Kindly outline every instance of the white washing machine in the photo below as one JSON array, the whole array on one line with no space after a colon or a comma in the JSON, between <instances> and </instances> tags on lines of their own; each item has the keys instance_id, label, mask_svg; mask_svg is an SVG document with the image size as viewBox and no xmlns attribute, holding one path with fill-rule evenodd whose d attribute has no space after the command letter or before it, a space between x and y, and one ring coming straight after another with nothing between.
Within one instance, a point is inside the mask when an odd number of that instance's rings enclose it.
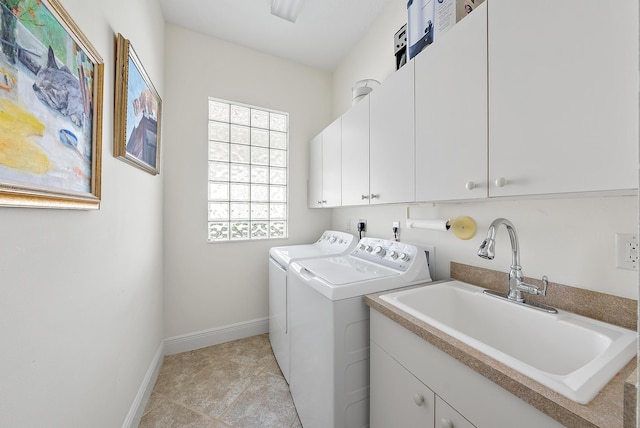
<instances>
[{"instance_id":1,"label":"white washing machine","mask_svg":"<svg viewBox=\"0 0 640 428\"><path fill-rule=\"evenodd\" d=\"M310 244L274 247L269 250L269 329L271 345L277 361L286 380L289 381L289 335L287 295L287 272L292 261L297 260L346 254L352 251L358 243L356 237L348 233L328 230L315 242Z\"/></svg>"},{"instance_id":2,"label":"white washing machine","mask_svg":"<svg viewBox=\"0 0 640 428\"><path fill-rule=\"evenodd\" d=\"M306 428L360 428L369 426L369 308L363 301L363 295L432 281L435 275L435 251L433 246L420 246L374 238L362 238L356 248L348 255L297 261L291 264L289 274L290 377L290 390L302 424Z\"/></svg>"}]
</instances>

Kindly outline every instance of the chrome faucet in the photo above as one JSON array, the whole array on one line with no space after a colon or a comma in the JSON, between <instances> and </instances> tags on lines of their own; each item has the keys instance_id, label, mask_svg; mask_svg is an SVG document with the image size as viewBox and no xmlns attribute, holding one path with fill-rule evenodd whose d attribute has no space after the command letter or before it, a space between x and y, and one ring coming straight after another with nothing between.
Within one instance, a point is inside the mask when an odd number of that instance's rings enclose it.
<instances>
[{"instance_id":1,"label":"chrome faucet","mask_svg":"<svg viewBox=\"0 0 640 428\"><path fill-rule=\"evenodd\" d=\"M493 260L495 256L495 237L496 231L500 225L504 225L509 235L512 249L512 259L509 274L509 291L506 299L520 303L524 303L523 292L528 294L545 296L548 282L546 275L542 277L543 287L540 288L534 285L525 283L520 264L519 253L519 246L517 234L514 225L508 220L504 218L497 218L491 224L488 229L487 236L480 245L477 255L485 259Z\"/></svg>"}]
</instances>

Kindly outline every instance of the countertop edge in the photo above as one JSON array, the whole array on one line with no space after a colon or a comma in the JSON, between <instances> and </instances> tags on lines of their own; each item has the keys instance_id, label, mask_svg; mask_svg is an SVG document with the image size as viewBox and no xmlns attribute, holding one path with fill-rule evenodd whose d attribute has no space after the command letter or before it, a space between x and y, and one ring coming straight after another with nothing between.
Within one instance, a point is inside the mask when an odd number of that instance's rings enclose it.
<instances>
[{"instance_id":1,"label":"countertop edge","mask_svg":"<svg viewBox=\"0 0 640 428\"><path fill-rule=\"evenodd\" d=\"M589 404L583 405L576 403L469 346L388 303L378 297L389 292L383 292L364 296L365 303L418 336L539 410L566 426L585 427L619 427L623 425L624 401L624 382L637 367L636 357L632 359L603 389Z\"/></svg>"}]
</instances>

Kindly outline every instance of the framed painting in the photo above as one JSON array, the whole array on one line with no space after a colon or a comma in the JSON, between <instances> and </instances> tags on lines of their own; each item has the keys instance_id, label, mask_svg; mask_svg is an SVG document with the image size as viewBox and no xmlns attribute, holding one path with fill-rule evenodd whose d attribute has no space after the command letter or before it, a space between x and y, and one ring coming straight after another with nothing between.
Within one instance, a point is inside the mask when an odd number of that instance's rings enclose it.
<instances>
[{"instance_id":1,"label":"framed painting","mask_svg":"<svg viewBox=\"0 0 640 428\"><path fill-rule=\"evenodd\" d=\"M100 209L103 73L103 60L58 0L0 0L0 206L84 209Z\"/></svg>"},{"instance_id":2,"label":"framed painting","mask_svg":"<svg viewBox=\"0 0 640 428\"><path fill-rule=\"evenodd\" d=\"M139 168L153 175L159 174L160 152L161 109L162 101L129 41L118 33L116 45L116 81L114 133L114 156Z\"/></svg>"}]
</instances>

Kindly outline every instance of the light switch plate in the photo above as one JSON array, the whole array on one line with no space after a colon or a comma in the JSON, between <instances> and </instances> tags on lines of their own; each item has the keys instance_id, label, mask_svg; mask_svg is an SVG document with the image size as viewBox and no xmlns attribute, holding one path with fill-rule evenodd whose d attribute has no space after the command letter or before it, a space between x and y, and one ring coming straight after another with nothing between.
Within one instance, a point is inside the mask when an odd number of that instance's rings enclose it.
<instances>
[{"instance_id":1,"label":"light switch plate","mask_svg":"<svg viewBox=\"0 0 640 428\"><path fill-rule=\"evenodd\" d=\"M616 243L616 267L618 268L632 270L638 270L638 267L640 255L640 243L636 234L620 233L616 233L615 241Z\"/></svg>"}]
</instances>

